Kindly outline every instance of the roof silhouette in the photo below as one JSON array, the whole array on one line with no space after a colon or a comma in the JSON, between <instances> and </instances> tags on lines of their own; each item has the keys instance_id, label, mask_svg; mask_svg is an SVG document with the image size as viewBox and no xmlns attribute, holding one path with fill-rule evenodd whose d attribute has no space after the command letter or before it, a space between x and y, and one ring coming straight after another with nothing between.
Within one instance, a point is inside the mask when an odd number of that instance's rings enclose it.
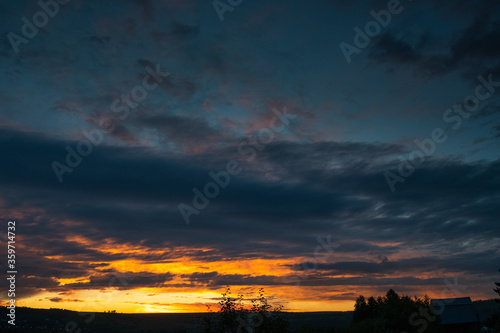
<instances>
[{"instance_id":1,"label":"roof silhouette","mask_svg":"<svg viewBox=\"0 0 500 333\"><path fill-rule=\"evenodd\" d=\"M474 323L478 321L476 312L474 308L470 297L464 297L460 298L440 299L432 299L431 302L432 306L437 309L441 309L444 304L444 311L440 314L441 320L441 324L446 325L453 324L470 323Z\"/></svg>"}]
</instances>

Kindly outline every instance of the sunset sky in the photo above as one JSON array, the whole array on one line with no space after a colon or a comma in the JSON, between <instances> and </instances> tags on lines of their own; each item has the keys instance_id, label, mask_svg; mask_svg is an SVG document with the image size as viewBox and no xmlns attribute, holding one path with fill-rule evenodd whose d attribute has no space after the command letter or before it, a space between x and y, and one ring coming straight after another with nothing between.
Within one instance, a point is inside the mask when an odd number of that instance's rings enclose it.
<instances>
[{"instance_id":1,"label":"sunset sky","mask_svg":"<svg viewBox=\"0 0 500 333\"><path fill-rule=\"evenodd\" d=\"M430 1L251 0L211 1L191 0L74 1L45 8L50 14L35 14L44 9L34 0L0 2L0 69L2 76L0 95L0 194L2 267L6 267L7 221L16 221L17 304L40 308L62 308L82 311L157 312L199 312L218 302L225 287L249 300L263 286L274 305L282 304L289 311L325 311L352 310L357 295L384 295L389 288L410 296L494 298L494 282L500 280L500 159L500 9L496 1ZM8 302L6 279L1 278L1 304Z\"/></svg>"}]
</instances>

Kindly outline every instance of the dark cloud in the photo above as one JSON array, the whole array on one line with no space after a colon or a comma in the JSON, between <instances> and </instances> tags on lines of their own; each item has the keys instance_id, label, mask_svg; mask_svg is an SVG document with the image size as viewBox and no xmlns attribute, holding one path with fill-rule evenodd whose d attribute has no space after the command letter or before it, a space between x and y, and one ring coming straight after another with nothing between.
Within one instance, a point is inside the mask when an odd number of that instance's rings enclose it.
<instances>
[{"instance_id":1,"label":"dark cloud","mask_svg":"<svg viewBox=\"0 0 500 333\"><path fill-rule=\"evenodd\" d=\"M458 273L465 270L471 273L478 274L486 274L491 271L490 259L495 257L495 251L485 251L485 252L469 254L451 255L445 259L438 257L427 257L423 256L417 258L396 260L392 261L385 258L379 262L353 261L344 262L340 261L332 263L325 263L305 262L292 268L303 271L304 269L314 267L315 270L327 272L337 275L377 275L400 274L407 274L412 272L416 274L422 274L428 272L442 271L444 273Z\"/></svg>"},{"instance_id":2,"label":"dark cloud","mask_svg":"<svg viewBox=\"0 0 500 333\"><path fill-rule=\"evenodd\" d=\"M52 302L56 302L56 303L64 301L63 300L63 299L59 297L52 297L54 298L50 298L48 299Z\"/></svg>"},{"instance_id":3,"label":"dark cloud","mask_svg":"<svg viewBox=\"0 0 500 333\"><path fill-rule=\"evenodd\" d=\"M184 116L175 116L164 115L158 116L142 117L138 119L138 123L148 128L153 128L159 131L159 137L164 137L165 141L174 141L181 145L189 144L192 145L201 145L206 142L215 142L221 140L222 136L219 130L213 128L203 119L192 118Z\"/></svg>"},{"instance_id":4,"label":"dark cloud","mask_svg":"<svg viewBox=\"0 0 500 333\"><path fill-rule=\"evenodd\" d=\"M149 21L153 20L154 16L155 9L154 6L153 1L149 0L136 0L137 4L141 7L143 14L144 20Z\"/></svg>"},{"instance_id":5,"label":"dark cloud","mask_svg":"<svg viewBox=\"0 0 500 333\"><path fill-rule=\"evenodd\" d=\"M417 170L404 184L396 197L391 195L382 173L393 168L392 158L404 150L398 146L371 144L318 143L308 145L275 143L260 154L261 163L268 163L282 182L276 184L263 182L249 164L242 176L232 179L231 186L220 194L200 217L200 221L220 216L213 223L223 227L232 219L262 217L262 230L307 218L311 219L311 230L323 224L322 219L337 219L331 226L340 227L342 220L348 217L367 216L354 223L368 227L403 223L398 230L411 225L417 230L427 228L444 231L448 229L448 235L459 234L456 224L442 224L451 219L463 228L491 234L497 233L488 226L494 221L495 208L488 205L498 193L497 175L499 163L464 163L459 161L432 159ZM47 200L56 201L63 197L75 199L63 207L46 202L43 206L52 211L54 217L74 219L91 223L96 228L113 228L115 222L134 229L134 221L140 218L146 208L150 224L181 230L182 220L176 208L179 202L191 202L194 187L202 188L210 180L209 171L219 171L209 163L204 166L197 165L197 159L171 159L131 148L98 147L70 174L64 174L65 181L59 185L50 165L54 159L64 161L66 144L75 147L77 142L60 142L41 136L8 131L3 132L1 149L10 159L3 164L4 184L10 188L13 203L20 194L27 200L32 200L18 189L22 187L34 193L44 193ZM134 206L127 207L119 204L120 200L136 202ZM386 215L384 219L372 224L376 215ZM476 220L478 224L467 224L467 216ZM403 219L397 217L406 213L414 216ZM207 161L217 161L214 157L205 156ZM297 224L298 232L307 226ZM99 226L99 220L107 221L105 225ZM237 224L239 228L248 229L245 225ZM253 227L258 233L259 223ZM225 164L216 162L213 166ZM378 211L373 210L379 204ZM101 189L97 194L95 188Z\"/></svg>"},{"instance_id":6,"label":"dark cloud","mask_svg":"<svg viewBox=\"0 0 500 333\"><path fill-rule=\"evenodd\" d=\"M203 273L195 273L183 275L183 277L187 277L188 278L192 281L197 282L207 282L212 281L218 276L218 272L214 271L213 272Z\"/></svg>"},{"instance_id":7,"label":"dark cloud","mask_svg":"<svg viewBox=\"0 0 500 333\"><path fill-rule=\"evenodd\" d=\"M23 255L25 275L39 276L27 278L25 286L35 292L41 288L60 291L72 289L105 288L114 276L99 270L106 266L95 261L113 261L133 258L150 262L164 262L185 256L208 262L225 258L280 258L308 255L312 258L317 244L315 237L335 233L331 243L337 244L327 263L319 263L316 272L303 284L323 286L339 284L382 285L410 283L422 285L435 280L375 279L327 279L322 273L373 275L430 271L448 273L486 274L490 264L497 257L496 250L487 251L485 247L496 247L488 239L498 239L496 198L500 197L498 179L499 163L465 163L458 160L433 158L414 173L394 197L387 187L381 171L392 167L392 158L405 151L401 146L384 144L342 143L337 142L310 144L277 143L269 145L260 157L260 164L269 163L281 179L280 183L264 182L248 163L246 173L231 180L231 186L226 189L194 220L188 231L176 207L181 202L191 203L193 186L201 188L209 180L210 165L197 165L197 159L183 158L179 160L133 148L99 147L59 184L50 167L53 157L63 161L66 143L75 146L76 142L61 142L39 134L4 130L0 136L0 152L10 158L2 163L2 182L6 191L4 209L21 211L24 205L40 209L23 217L39 223L22 229L24 235L44 248L47 255L70 255L83 262L78 264ZM117 242L136 243L165 249L165 255L104 253L64 238L72 233L100 242L110 233ZM274 285L287 284L277 276L242 276L214 273L195 273L187 276L191 281L211 286L238 285ZM137 288L143 286L160 286L174 277L170 274L131 273L135 278L120 288ZM416 259L381 260L379 256L428 246L442 253L440 257L427 256L423 253L415 253ZM91 274L89 282L71 283L62 288L50 277L67 278L81 277L83 271ZM373 261L346 261L343 256L355 253L367 254ZM195 250L178 253L172 249L186 245L193 248L208 247L213 249L207 252ZM483 248L483 252L455 255L456 251L467 251L474 243ZM370 242L400 242L396 245L381 247ZM449 252L446 247L457 242L469 245L457 245ZM58 221L77 221L80 225L62 224ZM40 236L42 230L53 237Z\"/></svg>"},{"instance_id":8,"label":"dark cloud","mask_svg":"<svg viewBox=\"0 0 500 333\"><path fill-rule=\"evenodd\" d=\"M190 41L196 38L200 33L200 26L191 26L183 23L173 22L169 31L161 31L155 30L151 31L149 35L158 43L164 43L173 44L178 47L185 47L183 43Z\"/></svg>"},{"instance_id":9,"label":"dark cloud","mask_svg":"<svg viewBox=\"0 0 500 333\"><path fill-rule=\"evenodd\" d=\"M385 277L379 277L371 275L347 278L341 277L333 277L312 272L308 275L304 275L300 278L298 277L302 275L290 275L285 277L264 275L256 276L237 274L230 274L218 275L212 279L203 281L208 287L241 286L250 285L261 286L293 285L298 281L305 286L325 286L369 286L385 288L387 286L406 286L411 285L415 286L426 285L438 285L443 284L443 279L433 278L417 278L413 276L406 276L393 278Z\"/></svg>"},{"instance_id":10,"label":"dark cloud","mask_svg":"<svg viewBox=\"0 0 500 333\"><path fill-rule=\"evenodd\" d=\"M58 303L63 302L84 302L83 300L75 299L65 299L58 297L54 297L50 298L45 298L52 302Z\"/></svg>"},{"instance_id":11,"label":"dark cloud","mask_svg":"<svg viewBox=\"0 0 500 333\"><path fill-rule=\"evenodd\" d=\"M480 74L491 73L498 77L500 47L492 41L497 40L500 36L500 13L496 10L491 10L491 6L496 7L489 1L479 1L478 4L464 1L454 9L466 7L476 15L472 22L462 29L457 31L453 36L433 36L428 31L416 36L389 31L376 38L374 44L370 49L370 58L377 62L382 63L392 70L396 69L400 66L408 66L419 76L441 76L456 72L473 80Z\"/></svg>"},{"instance_id":12,"label":"dark cloud","mask_svg":"<svg viewBox=\"0 0 500 333\"><path fill-rule=\"evenodd\" d=\"M174 23L171 30L170 34L174 37L178 39L184 39L196 37L199 33L200 31L199 27L195 26L190 26L185 24L179 23Z\"/></svg>"}]
</instances>

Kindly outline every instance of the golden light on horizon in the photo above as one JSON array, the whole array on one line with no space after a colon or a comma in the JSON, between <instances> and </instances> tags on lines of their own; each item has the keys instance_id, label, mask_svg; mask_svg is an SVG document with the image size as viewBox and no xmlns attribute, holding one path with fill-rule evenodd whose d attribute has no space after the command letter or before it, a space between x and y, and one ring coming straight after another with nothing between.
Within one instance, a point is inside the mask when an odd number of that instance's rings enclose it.
<instances>
[{"instance_id":1,"label":"golden light on horizon","mask_svg":"<svg viewBox=\"0 0 500 333\"><path fill-rule=\"evenodd\" d=\"M106 239L100 248L96 242L81 236L68 236L67 241L103 254L104 261L88 261L86 257L68 255L44 256L45 260L63 262L82 267L81 276L50 278L59 285L51 290L43 290L28 297L18 298L19 304L27 304L36 308L59 308L78 311L103 312L113 310L124 313L155 313L206 312L209 304L216 311L222 293L225 289L224 282L230 284L232 295L243 294L247 301L256 296L258 288L263 286L273 305L284 305L285 311L348 311L353 309L354 301L358 295L383 295L385 287L379 286L375 292L373 286L355 285L356 280L365 277L351 272L323 271L315 268L305 271L296 271L294 267L302 262L310 261L312 257L278 258L248 258L237 260L215 256L212 260L209 255L200 260L198 253L211 253L214 249L180 247L165 249L151 249L141 244L119 243L111 239ZM415 285L412 292L419 295L439 296L441 290L426 290L426 286ZM406 277L403 273L382 274L376 273L372 277L388 277L393 278ZM436 276L434 272L422 272L418 277L431 279ZM401 252L393 257L402 258L413 258L415 254L408 252L404 257ZM350 255L335 257L337 261L351 261ZM379 242L378 246L387 247L396 246L400 243L385 243ZM114 261L108 254L126 254L127 259L118 256ZM454 275L449 272L441 272L441 278L450 278ZM334 279L339 279L339 285L329 284ZM156 261L151 261L151 256L160 258ZM321 259L332 260L328 256ZM28 279L37 279L34 275ZM389 263L393 258L385 260ZM314 285L319 282L324 285Z\"/></svg>"}]
</instances>

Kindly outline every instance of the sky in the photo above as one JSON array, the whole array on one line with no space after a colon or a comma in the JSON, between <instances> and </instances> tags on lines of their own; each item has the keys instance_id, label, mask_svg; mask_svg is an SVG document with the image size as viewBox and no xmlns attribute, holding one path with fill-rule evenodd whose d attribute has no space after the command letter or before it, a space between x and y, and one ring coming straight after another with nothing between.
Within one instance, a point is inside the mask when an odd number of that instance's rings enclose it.
<instances>
[{"instance_id":1,"label":"sky","mask_svg":"<svg viewBox=\"0 0 500 333\"><path fill-rule=\"evenodd\" d=\"M500 11L496 1L395 1L202 0L42 1L21 0L0 2L0 70L2 74L0 94L0 199L2 251L7 252L8 221L16 221L16 304L39 308L61 308L81 311L156 312L199 312L218 302L226 286L249 301L262 286L274 304L291 311L351 311L357 295L384 295L390 288L409 296L494 298L494 282L499 280L500 126ZM6 292L1 293L2 305L10 302ZM7 292L5 278L0 286Z\"/></svg>"}]
</instances>

